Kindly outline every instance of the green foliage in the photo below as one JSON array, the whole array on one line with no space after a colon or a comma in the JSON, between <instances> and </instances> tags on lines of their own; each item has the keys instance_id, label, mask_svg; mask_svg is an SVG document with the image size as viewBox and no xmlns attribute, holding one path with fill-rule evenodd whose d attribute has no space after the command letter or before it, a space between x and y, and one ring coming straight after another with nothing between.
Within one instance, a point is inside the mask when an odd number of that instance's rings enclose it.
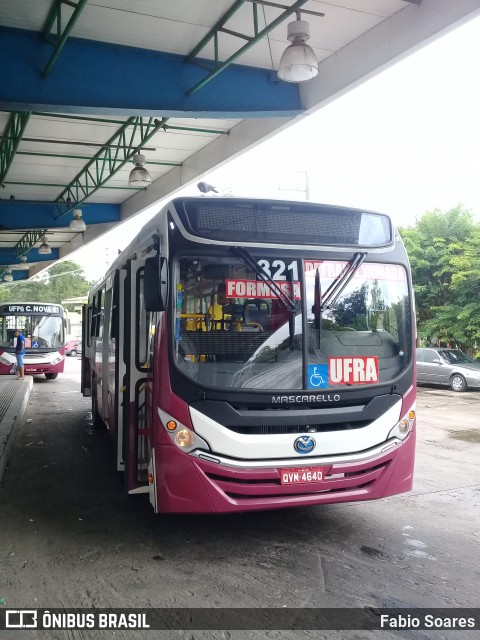
<instances>
[{"instance_id":1,"label":"green foliage","mask_svg":"<svg viewBox=\"0 0 480 640\"><path fill-rule=\"evenodd\" d=\"M360 318L366 318L366 306L367 286L365 283L360 289L353 292L344 298L342 302L337 303L330 313L335 328L343 329L347 327L358 329L360 330L366 328L358 325Z\"/></svg>"},{"instance_id":2,"label":"green foliage","mask_svg":"<svg viewBox=\"0 0 480 640\"><path fill-rule=\"evenodd\" d=\"M444 214L438 210L426 213L413 227L399 229L409 255L412 271L412 276L416 300L418 335L425 345L428 337L437 336L443 345L448 343L457 344L467 351L475 350L480 342L480 224L475 221L471 213L459 205Z\"/></svg>"},{"instance_id":3,"label":"green foliage","mask_svg":"<svg viewBox=\"0 0 480 640\"><path fill-rule=\"evenodd\" d=\"M0 303L17 302L38 302L42 301L54 303L60 303L65 299L87 295L89 284L85 277L81 268L77 263L68 260L61 262L55 263L48 271L43 279L34 281L29 280L16 282L10 285L0 287Z\"/></svg>"}]
</instances>

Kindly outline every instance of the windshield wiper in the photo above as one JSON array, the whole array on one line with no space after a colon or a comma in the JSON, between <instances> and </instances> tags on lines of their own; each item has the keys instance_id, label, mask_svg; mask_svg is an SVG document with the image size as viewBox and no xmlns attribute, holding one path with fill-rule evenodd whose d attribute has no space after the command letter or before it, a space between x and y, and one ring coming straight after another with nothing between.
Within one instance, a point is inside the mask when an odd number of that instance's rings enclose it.
<instances>
[{"instance_id":1,"label":"windshield wiper","mask_svg":"<svg viewBox=\"0 0 480 640\"><path fill-rule=\"evenodd\" d=\"M233 247L234 253L240 257L246 264L252 268L252 269L261 280L267 284L272 291L282 303L286 309L292 313L296 311L296 304L291 300L271 277L269 273L258 264L248 250L242 247ZM290 282L291 291L293 294L293 281Z\"/></svg>"},{"instance_id":2,"label":"windshield wiper","mask_svg":"<svg viewBox=\"0 0 480 640\"><path fill-rule=\"evenodd\" d=\"M325 292L322 299L320 307L320 312L331 307L351 280L367 256L367 252L356 252L351 259L345 266L340 273L330 285Z\"/></svg>"}]
</instances>

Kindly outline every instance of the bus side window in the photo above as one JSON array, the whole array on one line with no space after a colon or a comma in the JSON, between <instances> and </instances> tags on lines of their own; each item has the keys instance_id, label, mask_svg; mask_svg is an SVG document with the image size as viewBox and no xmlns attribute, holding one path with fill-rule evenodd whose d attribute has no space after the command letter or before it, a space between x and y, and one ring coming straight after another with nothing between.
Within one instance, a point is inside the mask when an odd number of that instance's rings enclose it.
<instances>
[{"instance_id":1,"label":"bus side window","mask_svg":"<svg viewBox=\"0 0 480 640\"><path fill-rule=\"evenodd\" d=\"M95 337L102 338L103 334L104 310L104 294L106 290L102 289L95 295L94 300L92 311L91 310L92 315L91 330L90 334L92 338Z\"/></svg>"},{"instance_id":2,"label":"bus side window","mask_svg":"<svg viewBox=\"0 0 480 640\"><path fill-rule=\"evenodd\" d=\"M137 369L146 370L150 368L151 357L153 350L153 341L155 330L155 324L157 316L157 312L146 311L145 305L144 288L145 284L144 271L140 270L137 275L137 300L136 319L137 323L136 328L137 336L135 354L136 365Z\"/></svg>"},{"instance_id":3,"label":"bus side window","mask_svg":"<svg viewBox=\"0 0 480 640\"><path fill-rule=\"evenodd\" d=\"M96 336L102 339L103 335L104 311L105 290L101 289L98 293L97 306L97 319Z\"/></svg>"},{"instance_id":4,"label":"bus side window","mask_svg":"<svg viewBox=\"0 0 480 640\"><path fill-rule=\"evenodd\" d=\"M89 305L87 309L87 343L89 347L91 344L91 338L94 337L94 309L92 305Z\"/></svg>"}]
</instances>

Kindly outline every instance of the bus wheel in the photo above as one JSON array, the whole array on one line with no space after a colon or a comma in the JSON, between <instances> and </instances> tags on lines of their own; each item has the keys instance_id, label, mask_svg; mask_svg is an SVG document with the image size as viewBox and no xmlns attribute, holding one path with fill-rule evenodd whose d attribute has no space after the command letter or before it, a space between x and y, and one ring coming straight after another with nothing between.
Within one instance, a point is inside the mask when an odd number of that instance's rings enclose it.
<instances>
[{"instance_id":1,"label":"bus wheel","mask_svg":"<svg viewBox=\"0 0 480 640\"><path fill-rule=\"evenodd\" d=\"M58 373L45 373L45 375L46 379L51 380L56 379L58 375Z\"/></svg>"},{"instance_id":2,"label":"bus wheel","mask_svg":"<svg viewBox=\"0 0 480 640\"><path fill-rule=\"evenodd\" d=\"M461 392L466 391L467 387L467 384L465 379L462 375L458 374L454 374L451 378L450 381L450 385L452 390L456 392Z\"/></svg>"}]
</instances>

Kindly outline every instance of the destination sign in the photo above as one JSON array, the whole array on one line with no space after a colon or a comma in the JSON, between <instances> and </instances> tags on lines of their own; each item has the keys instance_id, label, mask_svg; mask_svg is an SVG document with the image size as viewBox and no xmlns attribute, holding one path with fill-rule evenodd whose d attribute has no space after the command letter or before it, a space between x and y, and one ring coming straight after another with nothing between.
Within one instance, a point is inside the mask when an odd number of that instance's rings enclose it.
<instances>
[{"instance_id":1,"label":"destination sign","mask_svg":"<svg viewBox=\"0 0 480 640\"><path fill-rule=\"evenodd\" d=\"M268 283L262 281L244 280L240 280L226 279L226 298L250 298L275 299L277 296ZM278 288L287 296L291 296L291 286L290 282L282 281L274 281ZM293 282L294 295L295 299L300 299L300 282Z\"/></svg>"},{"instance_id":2,"label":"destination sign","mask_svg":"<svg viewBox=\"0 0 480 640\"><path fill-rule=\"evenodd\" d=\"M2 314L28 315L29 314L43 314L47 315L50 314L63 315L63 311L62 307L58 305L42 304L36 304L33 303L29 304L21 304L3 305L2 310Z\"/></svg>"},{"instance_id":3,"label":"destination sign","mask_svg":"<svg viewBox=\"0 0 480 640\"><path fill-rule=\"evenodd\" d=\"M354 279L371 280L384 280L398 282L406 282L406 272L404 267L400 265L377 263L363 263L356 271L353 276ZM310 260L305 260L305 271L310 272L320 269L320 276L325 279L332 279L338 277L346 265L345 262Z\"/></svg>"}]
</instances>

